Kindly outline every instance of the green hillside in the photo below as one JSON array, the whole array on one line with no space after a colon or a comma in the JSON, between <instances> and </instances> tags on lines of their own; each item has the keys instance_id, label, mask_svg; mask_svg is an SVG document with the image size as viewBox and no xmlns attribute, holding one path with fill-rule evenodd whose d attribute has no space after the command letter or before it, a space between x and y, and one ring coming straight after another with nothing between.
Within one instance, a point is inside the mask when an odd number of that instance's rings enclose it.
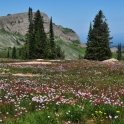
<instances>
[{"instance_id":1,"label":"green hillside","mask_svg":"<svg viewBox=\"0 0 124 124\"><path fill-rule=\"evenodd\" d=\"M17 48L21 48L23 46L25 37L24 36L19 34L20 33L12 33L8 32L3 29L0 29L0 57L4 58L5 57L6 57L8 49L11 51L11 49L15 46Z\"/></svg>"},{"instance_id":2,"label":"green hillside","mask_svg":"<svg viewBox=\"0 0 124 124\"><path fill-rule=\"evenodd\" d=\"M60 46L63 51L65 51L65 59L79 59L79 56L83 57L85 52L85 48L82 47L80 42L78 41L64 42L61 38L57 37L55 37L56 44Z\"/></svg>"},{"instance_id":3,"label":"green hillside","mask_svg":"<svg viewBox=\"0 0 124 124\"><path fill-rule=\"evenodd\" d=\"M9 49L11 53L13 47L15 46L17 48L21 48L23 46L25 37L24 36L19 34L20 33L12 33L8 32L3 29L0 29L0 58L5 58L7 55L8 48ZM83 56L85 51L85 48L82 47L80 41L76 40L75 41L65 42L60 38L56 36L55 35L55 40L56 44L60 46L63 51L65 51L65 59L77 59L80 57L78 56Z\"/></svg>"},{"instance_id":4,"label":"green hillside","mask_svg":"<svg viewBox=\"0 0 124 124\"><path fill-rule=\"evenodd\" d=\"M25 37L22 35L18 33L14 33L8 32L3 29L0 29L0 58L6 58L8 49L10 50L10 55L12 50L12 49L15 45L16 48L20 48L24 45L24 41ZM76 40L75 40L68 42L63 41L60 37L56 36L55 35L55 40L56 44L60 46L61 48L65 53L65 59L79 59L79 55L81 57L83 57L85 53L85 48L86 50L85 46L84 48L80 41ZM117 53L113 53L112 59L113 58L117 58ZM124 56L123 53L122 56Z\"/></svg>"}]
</instances>

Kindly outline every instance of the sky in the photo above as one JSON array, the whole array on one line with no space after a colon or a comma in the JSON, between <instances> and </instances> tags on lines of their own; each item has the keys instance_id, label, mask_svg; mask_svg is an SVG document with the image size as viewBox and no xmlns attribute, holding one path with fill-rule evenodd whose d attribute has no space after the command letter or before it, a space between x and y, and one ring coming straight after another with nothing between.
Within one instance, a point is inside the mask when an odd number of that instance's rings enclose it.
<instances>
[{"instance_id":1,"label":"sky","mask_svg":"<svg viewBox=\"0 0 124 124\"><path fill-rule=\"evenodd\" d=\"M35 12L38 10L47 14L49 18L52 17L53 23L55 23L57 25L61 25L66 28L66 27L71 29L75 31L78 35L80 39L83 43L86 43L87 41L87 36L90 24L91 21L92 23L94 19L97 14L98 14L99 10L102 10L107 20L108 26L110 31L110 35L114 38L111 40L113 43L113 45L118 45L116 44L121 43L123 46L124 44L124 0L0 0L0 16L5 16L8 14L13 14L25 12L28 12L29 7L30 7L34 10L32 11Z\"/></svg>"}]
</instances>

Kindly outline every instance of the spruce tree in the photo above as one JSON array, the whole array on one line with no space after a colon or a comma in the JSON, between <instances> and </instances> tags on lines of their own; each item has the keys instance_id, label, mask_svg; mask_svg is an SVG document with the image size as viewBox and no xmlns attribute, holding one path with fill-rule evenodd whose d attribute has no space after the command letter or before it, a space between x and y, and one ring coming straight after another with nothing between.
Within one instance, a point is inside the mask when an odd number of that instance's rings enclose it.
<instances>
[{"instance_id":1,"label":"spruce tree","mask_svg":"<svg viewBox=\"0 0 124 124\"><path fill-rule=\"evenodd\" d=\"M55 51L56 48L54 38L54 34L52 20L52 16L50 19L50 28L49 32L50 36L50 57L51 59L55 59L56 57L56 49Z\"/></svg>"},{"instance_id":2,"label":"spruce tree","mask_svg":"<svg viewBox=\"0 0 124 124\"><path fill-rule=\"evenodd\" d=\"M33 8L29 7L28 16L29 23L31 24L33 22L32 18L33 19L32 9ZM30 28L30 27L29 26L29 28Z\"/></svg>"},{"instance_id":3,"label":"spruce tree","mask_svg":"<svg viewBox=\"0 0 124 124\"><path fill-rule=\"evenodd\" d=\"M57 45L56 50L56 55L57 59L64 59L65 57L64 51L60 50L62 49Z\"/></svg>"},{"instance_id":4,"label":"spruce tree","mask_svg":"<svg viewBox=\"0 0 124 124\"><path fill-rule=\"evenodd\" d=\"M18 52L19 59L21 56L21 49L22 51L21 47Z\"/></svg>"},{"instance_id":5,"label":"spruce tree","mask_svg":"<svg viewBox=\"0 0 124 124\"><path fill-rule=\"evenodd\" d=\"M91 35L92 31L92 23L90 21L89 33L88 31L87 41L86 45L87 45L84 58L87 59L92 59L92 49L91 45L93 45L89 42L91 42L91 38L92 34Z\"/></svg>"},{"instance_id":6,"label":"spruce tree","mask_svg":"<svg viewBox=\"0 0 124 124\"><path fill-rule=\"evenodd\" d=\"M25 44L21 49L21 59L28 59L27 56L27 46Z\"/></svg>"},{"instance_id":7,"label":"spruce tree","mask_svg":"<svg viewBox=\"0 0 124 124\"><path fill-rule=\"evenodd\" d=\"M26 54L28 55L26 55L28 59L32 59L33 58L34 46L34 38L33 25L33 17L32 8L29 7L28 18L29 22L29 26L27 34L27 39L26 43L27 47Z\"/></svg>"},{"instance_id":8,"label":"spruce tree","mask_svg":"<svg viewBox=\"0 0 124 124\"><path fill-rule=\"evenodd\" d=\"M118 44L118 48L117 55L117 59L120 60L122 59L122 54L121 50L122 46L121 48L121 44L122 43Z\"/></svg>"},{"instance_id":9,"label":"spruce tree","mask_svg":"<svg viewBox=\"0 0 124 124\"><path fill-rule=\"evenodd\" d=\"M41 15L39 10L35 13L34 22L34 58L47 58L48 54L47 47L47 37L44 29L44 25L42 24L44 24L43 17Z\"/></svg>"},{"instance_id":10,"label":"spruce tree","mask_svg":"<svg viewBox=\"0 0 124 124\"><path fill-rule=\"evenodd\" d=\"M28 30L25 36L26 36L25 44L24 45L21 51L21 55L22 59L32 59L32 58L33 54L32 56L34 49L33 51L34 46L33 48L34 42L33 35L34 37L33 32L33 17L32 8L29 7L28 16L29 25Z\"/></svg>"},{"instance_id":11,"label":"spruce tree","mask_svg":"<svg viewBox=\"0 0 124 124\"><path fill-rule=\"evenodd\" d=\"M12 59L16 59L16 47L14 45L12 52Z\"/></svg>"},{"instance_id":12,"label":"spruce tree","mask_svg":"<svg viewBox=\"0 0 124 124\"><path fill-rule=\"evenodd\" d=\"M110 41L112 38L109 33L110 33L108 26L109 25L105 22L107 21L104 15L103 16L103 11L102 13L101 9L95 17L93 21L93 27L91 31L90 30L88 34L89 36L87 37L90 38L90 42L88 38L88 41L87 43L88 45L85 56L86 59L94 60L98 60L100 61L105 60L111 58L112 54L110 48L111 41L110 43Z\"/></svg>"}]
</instances>

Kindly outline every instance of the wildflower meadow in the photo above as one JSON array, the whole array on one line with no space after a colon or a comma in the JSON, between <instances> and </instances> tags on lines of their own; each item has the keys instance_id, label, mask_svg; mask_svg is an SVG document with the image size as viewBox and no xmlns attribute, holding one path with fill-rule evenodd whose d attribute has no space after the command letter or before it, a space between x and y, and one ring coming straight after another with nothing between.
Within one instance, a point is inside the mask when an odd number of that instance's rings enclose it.
<instances>
[{"instance_id":1,"label":"wildflower meadow","mask_svg":"<svg viewBox=\"0 0 124 124\"><path fill-rule=\"evenodd\" d=\"M51 64L20 64L16 61L11 62L7 60L1 61L0 66L0 124L124 124L124 64L121 62L108 62L90 61L83 59L81 60L69 60L55 61L51 61ZM24 74L22 75L15 75L13 74ZM32 76L28 76L28 74L32 74Z\"/></svg>"}]
</instances>

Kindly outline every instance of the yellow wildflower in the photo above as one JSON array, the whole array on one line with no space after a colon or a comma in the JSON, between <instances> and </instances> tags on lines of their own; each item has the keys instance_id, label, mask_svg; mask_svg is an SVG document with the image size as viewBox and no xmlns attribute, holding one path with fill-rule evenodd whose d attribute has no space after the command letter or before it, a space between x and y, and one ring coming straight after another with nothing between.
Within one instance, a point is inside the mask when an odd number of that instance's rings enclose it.
<instances>
[{"instance_id":1,"label":"yellow wildflower","mask_svg":"<svg viewBox=\"0 0 124 124\"><path fill-rule=\"evenodd\" d=\"M100 111L98 112L101 114L104 112Z\"/></svg>"},{"instance_id":2,"label":"yellow wildflower","mask_svg":"<svg viewBox=\"0 0 124 124\"><path fill-rule=\"evenodd\" d=\"M95 113L98 113L98 111L95 111Z\"/></svg>"},{"instance_id":3,"label":"yellow wildflower","mask_svg":"<svg viewBox=\"0 0 124 124\"><path fill-rule=\"evenodd\" d=\"M118 114L121 112L119 110L115 112Z\"/></svg>"}]
</instances>

